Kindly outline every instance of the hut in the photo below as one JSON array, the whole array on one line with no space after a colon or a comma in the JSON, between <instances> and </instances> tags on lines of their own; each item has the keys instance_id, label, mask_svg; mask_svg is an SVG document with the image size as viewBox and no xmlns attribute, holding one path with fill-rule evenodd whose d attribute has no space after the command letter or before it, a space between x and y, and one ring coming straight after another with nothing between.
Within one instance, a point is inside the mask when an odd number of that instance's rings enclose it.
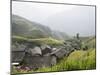
<instances>
[{"instance_id":1,"label":"hut","mask_svg":"<svg viewBox=\"0 0 100 75\"><path fill-rule=\"evenodd\" d=\"M42 52L43 52L40 47L36 46L33 48L28 48L22 45L16 45L18 46L13 45L12 48L12 64L15 65L17 65L14 63L18 63L16 64L18 65L22 64L29 67L33 69L36 69L42 67L46 67L51 66L57 63L55 62L57 61L55 56L51 55L50 54L48 51L47 47L43 48L45 49L43 50L47 52L43 54Z\"/></svg>"},{"instance_id":2,"label":"hut","mask_svg":"<svg viewBox=\"0 0 100 75\"><path fill-rule=\"evenodd\" d=\"M53 65L56 64L56 57L54 56L25 56L24 63L26 65L33 69L36 69L42 67L48 67Z\"/></svg>"},{"instance_id":3,"label":"hut","mask_svg":"<svg viewBox=\"0 0 100 75\"><path fill-rule=\"evenodd\" d=\"M30 68L35 69L42 67L46 67L51 66L57 63L55 62L57 61L55 56L51 55L50 54L48 51L47 47L43 48L44 47L40 48L41 47L34 47L33 49L31 48L27 51L26 52L24 59L25 57L24 61L23 59L25 65L29 66ZM46 51L46 53L44 53L43 54L43 50ZM40 49L44 49L42 50Z\"/></svg>"},{"instance_id":4,"label":"hut","mask_svg":"<svg viewBox=\"0 0 100 75\"><path fill-rule=\"evenodd\" d=\"M49 47L51 46L44 46L38 47L40 46L35 46L32 48L27 47L23 45L14 46L16 45L12 46L12 63L19 63L20 66L20 64L30 67L28 68L36 69L42 67L48 67L56 64L57 63L57 59L59 59L65 56L67 52L64 48L57 48L59 49L55 48L55 50L51 50L53 49Z\"/></svg>"}]
</instances>

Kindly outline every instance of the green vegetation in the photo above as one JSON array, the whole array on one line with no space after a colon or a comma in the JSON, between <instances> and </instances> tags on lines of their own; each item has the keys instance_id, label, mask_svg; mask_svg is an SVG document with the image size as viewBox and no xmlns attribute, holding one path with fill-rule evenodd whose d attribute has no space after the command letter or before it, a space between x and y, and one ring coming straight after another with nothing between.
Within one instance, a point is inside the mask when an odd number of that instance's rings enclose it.
<instances>
[{"instance_id":1,"label":"green vegetation","mask_svg":"<svg viewBox=\"0 0 100 75\"><path fill-rule=\"evenodd\" d=\"M90 48L95 48L96 46L96 41L95 37L88 37L88 39L85 39L82 44L82 48L83 47L87 46L90 50Z\"/></svg>"},{"instance_id":2,"label":"green vegetation","mask_svg":"<svg viewBox=\"0 0 100 75\"><path fill-rule=\"evenodd\" d=\"M36 44L46 44L54 46L61 45L63 45L63 41L61 40L57 40L50 37L48 38L44 38L34 39L30 39L23 37L17 36L13 36L12 38L14 43L15 42L17 41L18 42L22 42L20 43L24 42L22 43L28 42Z\"/></svg>"},{"instance_id":3,"label":"green vegetation","mask_svg":"<svg viewBox=\"0 0 100 75\"><path fill-rule=\"evenodd\" d=\"M93 37L89 39L84 43L90 48L95 48L96 46L95 42L96 43L95 37Z\"/></svg>"},{"instance_id":4,"label":"green vegetation","mask_svg":"<svg viewBox=\"0 0 100 75\"><path fill-rule=\"evenodd\" d=\"M96 67L96 63L95 59L96 61L95 53L95 49L91 49L87 51L81 51L83 50L79 51L76 51L72 53L67 57L65 57L62 59L55 65L51 67L47 67L41 68L35 71L34 70L28 71L22 70L18 71L15 69L13 69L13 73L25 73L40 72L49 72L53 71L51 72L56 71L64 71L79 70L84 70L95 69Z\"/></svg>"}]
</instances>

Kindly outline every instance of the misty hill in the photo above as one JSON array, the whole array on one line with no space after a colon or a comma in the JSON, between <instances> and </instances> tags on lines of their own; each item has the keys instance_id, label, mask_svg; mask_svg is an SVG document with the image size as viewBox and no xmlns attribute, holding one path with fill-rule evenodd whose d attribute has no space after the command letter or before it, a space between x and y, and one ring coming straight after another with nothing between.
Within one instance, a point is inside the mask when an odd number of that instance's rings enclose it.
<instances>
[{"instance_id":1,"label":"misty hill","mask_svg":"<svg viewBox=\"0 0 100 75\"><path fill-rule=\"evenodd\" d=\"M69 37L65 34L66 33L56 31L52 31L49 27L43 25L35 22L32 22L22 17L16 15L12 15L12 35L20 36L32 38L43 38L52 37L58 39L65 39Z\"/></svg>"},{"instance_id":2,"label":"misty hill","mask_svg":"<svg viewBox=\"0 0 100 75\"><path fill-rule=\"evenodd\" d=\"M44 26L38 23L34 22L32 22L26 19L16 15L12 15L12 34L15 35L20 36L31 37L35 38L40 37L47 37L51 36L51 32L50 28L49 28L46 26Z\"/></svg>"},{"instance_id":3,"label":"misty hill","mask_svg":"<svg viewBox=\"0 0 100 75\"><path fill-rule=\"evenodd\" d=\"M64 39L65 40L71 38L67 35L66 34L66 33L58 31L53 31L52 33L52 37L58 39L59 41L59 39L63 40Z\"/></svg>"}]
</instances>

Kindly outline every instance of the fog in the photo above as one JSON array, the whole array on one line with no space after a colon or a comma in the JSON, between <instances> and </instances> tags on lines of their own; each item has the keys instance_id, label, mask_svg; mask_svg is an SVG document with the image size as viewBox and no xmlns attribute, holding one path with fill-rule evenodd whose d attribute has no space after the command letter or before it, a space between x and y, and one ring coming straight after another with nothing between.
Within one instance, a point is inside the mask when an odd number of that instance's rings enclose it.
<instances>
[{"instance_id":1,"label":"fog","mask_svg":"<svg viewBox=\"0 0 100 75\"><path fill-rule=\"evenodd\" d=\"M12 4L12 14L18 15L27 19L31 21L33 21L49 27L53 30L62 31L60 32L65 32L69 35L75 35L76 33L80 33L81 36L90 36L95 35L95 7L91 6L84 6L70 5L54 4L39 3L23 2L17 2L13 1Z\"/></svg>"}]
</instances>

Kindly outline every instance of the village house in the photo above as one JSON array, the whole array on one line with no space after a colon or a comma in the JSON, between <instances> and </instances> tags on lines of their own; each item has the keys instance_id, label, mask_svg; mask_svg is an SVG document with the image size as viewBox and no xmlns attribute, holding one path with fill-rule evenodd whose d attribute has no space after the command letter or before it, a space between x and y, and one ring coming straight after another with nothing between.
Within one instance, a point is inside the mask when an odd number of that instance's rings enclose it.
<instances>
[{"instance_id":1,"label":"village house","mask_svg":"<svg viewBox=\"0 0 100 75\"><path fill-rule=\"evenodd\" d=\"M52 52L52 48L51 47L47 45L43 45L39 47L40 46L35 46L32 48L27 48L27 46L25 46L21 44L21 45L14 46L16 45L12 46L12 65L24 65L29 67L33 69L36 69L42 67L46 67L54 65L57 63L57 59L59 59L65 56L66 54L66 50L60 48L53 51ZM18 64L15 64L16 63Z\"/></svg>"}]
</instances>

